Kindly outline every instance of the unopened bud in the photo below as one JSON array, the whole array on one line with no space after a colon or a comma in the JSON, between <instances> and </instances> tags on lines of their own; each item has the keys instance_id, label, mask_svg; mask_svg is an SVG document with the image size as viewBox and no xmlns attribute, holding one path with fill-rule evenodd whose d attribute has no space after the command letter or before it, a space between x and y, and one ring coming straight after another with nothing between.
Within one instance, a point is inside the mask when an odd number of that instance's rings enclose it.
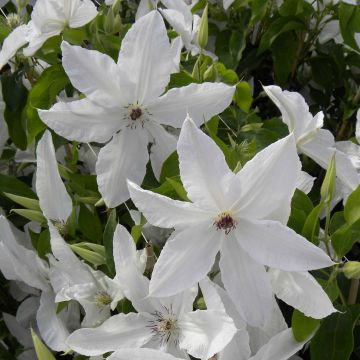
<instances>
[{"instance_id":1,"label":"unopened bud","mask_svg":"<svg viewBox=\"0 0 360 360\"><path fill-rule=\"evenodd\" d=\"M204 73L204 81L207 81L211 82L215 81L217 77L217 72L215 66L212 64Z\"/></svg>"},{"instance_id":2,"label":"unopened bud","mask_svg":"<svg viewBox=\"0 0 360 360\"><path fill-rule=\"evenodd\" d=\"M345 276L349 279L360 279L360 262L354 261L348 261L350 262L346 262L342 270Z\"/></svg>"},{"instance_id":3,"label":"unopened bud","mask_svg":"<svg viewBox=\"0 0 360 360\"><path fill-rule=\"evenodd\" d=\"M208 6L207 4L202 15L200 23L199 28L197 35L197 40L199 45L201 49L204 49L206 46L208 42Z\"/></svg>"},{"instance_id":4,"label":"unopened bud","mask_svg":"<svg viewBox=\"0 0 360 360\"><path fill-rule=\"evenodd\" d=\"M21 24L21 19L19 15L14 13L11 13L7 15L7 17L6 21L8 26L13 29L17 27Z\"/></svg>"},{"instance_id":5,"label":"unopened bud","mask_svg":"<svg viewBox=\"0 0 360 360\"><path fill-rule=\"evenodd\" d=\"M121 5L121 1L123 0L115 0L112 6L112 10L113 14L118 14L120 10Z\"/></svg>"}]
</instances>

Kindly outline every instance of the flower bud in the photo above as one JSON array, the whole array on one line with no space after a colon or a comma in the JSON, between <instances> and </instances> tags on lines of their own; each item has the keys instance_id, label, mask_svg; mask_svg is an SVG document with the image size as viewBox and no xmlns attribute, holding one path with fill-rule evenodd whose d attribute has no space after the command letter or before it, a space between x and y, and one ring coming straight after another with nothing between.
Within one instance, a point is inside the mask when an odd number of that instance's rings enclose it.
<instances>
[{"instance_id":1,"label":"flower bud","mask_svg":"<svg viewBox=\"0 0 360 360\"><path fill-rule=\"evenodd\" d=\"M207 4L202 15L200 23L199 28L197 35L197 41L201 49L203 49L206 47L208 40L208 6Z\"/></svg>"},{"instance_id":2,"label":"flower bud","mask_svg":"<svg viewBox=\"0 0 360 360\"><path fill-rule=\"evenodd\" d=\"M350 262L346 262L342 270L343 270L344 275L349 279L360 279L360 262L354 261L348 261Z\"/></svg>"},{"instance_id":3,"label":"flower bud","mask_svg":"<svg viewBox=\"0 0 360 360\"><path fill-rule=\"evenodd\" d=\"M113 14L118 14L120 10L121 5L121 1L123 0L115 0L112 6L112 10Z\"/></svg>"}]
</instances>

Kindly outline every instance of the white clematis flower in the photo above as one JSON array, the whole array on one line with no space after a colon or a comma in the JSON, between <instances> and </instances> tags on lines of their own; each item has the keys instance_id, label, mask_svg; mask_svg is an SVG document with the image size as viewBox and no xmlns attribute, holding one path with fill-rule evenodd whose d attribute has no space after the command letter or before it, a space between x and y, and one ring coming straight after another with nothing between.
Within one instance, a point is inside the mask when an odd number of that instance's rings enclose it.
<instances>
[{"instance_id":1,"label":"white clematis flower","mask_svg":"<svg viewBox=\"0 0 360 360\"><path fill-rule=\"evenodd\" d=\"M359 178L355 169L348 155L336 149L334 137L329 130L322 129L324 116L322 112L318 113L313 117L309 110L309 108L301 94L296 92L282 91L280 87L272 85L270 86L264 86L264 90L270 98L280 110L282 115L282 120L288 127L290 132L294 134L295 139L298 152L306 155L312 159L322 167L326 169L334 153L336 162L336 175L348 188L353 190L359 185Z\"/></svg>"},{"instance_id":2,"label":"white clematis flower","mask_svg":"<svg viewBox=\"0 0 360 360\"><path fill-rule=\"evenodd\" d=\"M32 56L36 51L40 49L47 39L60 34L66 27L75 28L82 27L96 17L97 13L97 9L91 0L38 0L35 5L31 15L31 20L28 24L19 26L5 39L0 55L0 69L13 57L20 48L27 44L29 45L23 50L24 56Z\"/></svg>"},{"instance_id":3,"label":"white clematis flower","mask_svg":"<svg viewBox=\"0 0 360 360\"><path fill-rule=\"evenodd\" d=\"M96 167L97 178L99 189L107 206L116 207L130 197L125 183L127 178L136 183L141 183L145 175L147 162L149 158L148 143L152 143L150 158L155 175L159 177L163 162L176 148L176 138L165 131L161 124L180 127L187 112L201 123L222 111L231 103L234 88L221 83L212 83L192 84L185 87L172 89L162 95L174 69L174 56L162 18L158 12L153 11L137 21L127 33L122 42L117 64L107 55L62 42L63 66L74 86L88 96L84 99L68 103L60 102L56 104L49 110L39 110L40 117L47 125L66 138L83 142L108 142L100 151Z\"/></svg>"},{"instance_id":4,"label":"white clematis flower","mask_svg":"<svg viewBox=\"0 0 360 360\"><path fill-rule=\"evenodd\" d=\"M290 204L300 169L300 162L296 153L294 137L290 135L276 142L260 152L236 174L232 173L227 165L223 154L213 141L197 128L191 119L187 119L182 128L177 148L179 156L181 178L189 198L193 202L180 202L142 189L129 181L129 188L132 200L149 222L156 226L176 228L167 242L154 268L149 293L154 296L169 296L191 286L207 275L220 249L220 269L225 287L241 314L249 324L259 326L265 323L272 305L272 290L264 265L288 271L305 271L329 266L334 263L324 252L290 229L285 226L290 213Z\"/></svg>"},{"instance_id":5,"label":"white clematis flower","mask_svg":"<svg viewBox=\"0 0 360 360\"><path fill-rule=\"evenodd\" d=\"M126 297L131 301L138 313L120 314L113 316L96 329L80 329L71 334L67 342L72 349L84 355L99 355L111 351L120 350L111 356L115 359L122 355L125 348L138 348L142 347L162 350L182 359L190 359L186 353L201 359L207 359L223 349L230 342L236 331L233 321L223 310L213 310L193 311L193 302L197 294L197 289L189 289L176 296L168 298L152 298L148 296L149 280L143 276L134 263L134 259L136 252L135 244L131 236L123 226L118 225L116 231L117 236L114 240L114 258L117 274L123 285Z\"/></svg>"}]
</instances>

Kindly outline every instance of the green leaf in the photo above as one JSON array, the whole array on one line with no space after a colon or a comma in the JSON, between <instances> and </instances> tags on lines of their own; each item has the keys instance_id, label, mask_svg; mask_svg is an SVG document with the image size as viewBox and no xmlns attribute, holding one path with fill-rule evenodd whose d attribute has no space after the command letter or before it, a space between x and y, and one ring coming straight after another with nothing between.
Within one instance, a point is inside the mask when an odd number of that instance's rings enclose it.
<instances>
[{"instance_id":1,"label":"green leaf","mask_svg":"<svg viewBox=\"0 0 360 360\"><path fill-rule=\"evenodd\" d=\"M299 342L305 341L310 335L316 331L320 324L320 320L305 316L304 314L299 311L295 309L292 316L292 320L291 325L292 325L292 329L295 339Z\"/></svg>"},{"instance_id":2,"label":"green leaf","mask_svg":"<svg viewBox=\"0 0 360 360\"><path fill-rule=\"evenodd\" d=\"M360 219L350 225L346 224L333 233L331 237L332 241L332 245L336 253L340 258L344 256L348 252L350 251L356 241L358 241L360 237Z\"/></svg>"},{"instance_id":3,"label":"green leaf","mask_svg":"<svg viewBox=\"0 0 360 360\"><path fill-rule=\"evenodd\" d=\"M28 120L27 124L28 136L28 142L31 143L35 137L43 130L47 127L40 119L38 115L37 109L48 109L54 102L57 96L70 82L64 70L61 65L57 64L48 68L43 72L38 80L34 85L29 93L27 105L27 112Z\"/></svg>"},{"instance_id":4,"label":"green leaf","mask_svg":"<svg viewBox=\"0 0 360 360\"><path fill-rule=\"evenodd\" d=\"M34 210L28 209L12 209L11 212L15 213L30 220L31 221L36 221L42 223L46 223L46 220L44 216L41 211Z\"/></svg>"},{"instance_id":5,"label":"green leaf","mask_svg":"<svg viewBox=\"0 0 360 360\"><path fill-rule=\"evenodd\" d=\"M175 178L166 178L166 181L170 183L170 184L176 192L181 200L185 201L189 201L186 190L184 189L183 185L180 181L180 177L178 176Z\"/></svg>"},{"instance_id":6,"label":"green leaf","mask_svg":"<svg viewBox=\"0 0 360 360\"><path fill-rule=\"evenodd\" d=\"M55 360L55 358L48 348L46 347L34 331L35 330L31 329L31 333L34 346L35 350L38 360Z\"/></svg>"},{"instance_id":7,"label":"green leaf","mask_svg":"<svg viewBox=\"0 0 360 360\"><path fill-rule=\"evenodd\" d=\"M78 223L80 230L86 238L96 243L100 243L103 237L102 229L100 220L96 213L94 213L87 208L88 207L80 203L80 209Z\"/></svg>"},{"instance_id":8,"label":"green leaf","mask_svg":"<svg viewBox=\"0 0 360 360\"><path fill-rule=\"evenodd\" d=\"M319 330L312 340L310 347L311 360L349 360L354 347L354 342L353 329L360 315L360 305L359 304L343 309L344 313L335 313L324 319Z\"/></svg>"},{"instance_id":9,"label":"green leaf","mask_svg":"<svg viewBox=\"0 0 360 360\"><path fill-rule=\"evenodd\" d=\"M20 196L17 195L4 192L5 193L3 194L16 203L23 206L28 209L36 210L41 211L39 204L39 200L34 199Z\"/></svg>"},{"instance_id":10,"label":"green leaf","mask_svg":"<svg viewBox=\"0 0 360 360\"><path fill-rule=\"evenodd\" d=\"M90 263L91 264L96 268L101 265L103 265L106 263L105 254L105 250L103 246L102 245L92 244L84 242L83 243L79 243L70 245L71 249L76 253L83 259ZM91 246L89 245L94 245L97 247Z\"/></svg>"},{"instance_id":11,"label":"green leaf","mask_svg":"<svg viewBox=\"0 0 360 360\"><path fill-rule=\"evenodd\" d=\"M115 268L113 256L113 238L114 234L117 224L117 220L116 209L112 209L109 214L107 222L104 230L103 237L103 242L105 249L105 254L106 264L109 270L110 274L110 275L114 276L115 274Z\"/></svg>"},{"instance_id":12,"label":"green leaf","mask_svg":"<svg viewBox=\"0 0 360 360\"><path fill-rule=\"evenodd\" d=\"M341 34L343 38L345 43L356 50L360 50L355 39L355 33L360 31L360 11L358 5L352 5L344 2L340 2L339 7L339 19Z\"/></svg>"},{"instance_id":13,"label":"green leaf","mask_svg":"<svg viewBox=\"0 0 360 360\"><path fill-rule=\"evenodd\" d=\"M36 196L29 186L20 180L13 176L11 176L0 174L0 191L20 196L36 199Z\"/></svg>"},{"instance_id":14,"label":"green leaf","mask_svg":"<svg viewBox=\"0 0 360 360\"><path fill-rule=\"evenodd\" d=\"M262 20L266 13L267 9L270 5L270 2L267 0L255 0L251 1L251 11L252 9L251 23L254 23L260 21L258 20Z\"/></svg>"},{"instance_id":15,"label":"green leaf","mask_svg":"<svg viewBox=\"0 0 360 360\"><path fill-rule=\"evenodd\" d=\"M360 219L360 186L358 186L349 196L344 207L344 217L347 223L351 224L355 222Z\"/></svg>"},{"instance_id":16,"label":"green leaf","mask_svg":"<svg viewBox=\"0 0 360 360\"><path fill-rule=\"evenodd\" d=\"M302 235L308 239L308 240L317 245L319 244L319 242L318 235L320 226L319 223L319 218L324 206L322 202L320 204L313 208L313 209L307 217L304 224L302 231Z\"/></svg>"},{"instance_id":17,"label":"green leaf","mask_svg":"<svg viewBox=\"0 0 360 360\"><path fill-rule=\"evenodd\" d=\"M260 43L257 54L259 55L269 48L273 43L276 39L279 36L283 33L287 32L291 30L300 30L305 28L304 24L299 18L292 16L288 17L281 17L272 22L268 29L262 37Z\"/></svg>"},{"instance_id":18,"label":"green leaf","mask_svg":"<svg viewBox=\"0 0 360 360\"><path fill-rule=\"evenodd\" d=\"M166 181L166 178L171 178L175 176L178 176L180 172L179 167L179 162L177 153L176 151L169 155L169 156L164 162L162 166L162 168L160 176L160 182L163 183Z\"/></svg>"},{"instance_id":19,"label":"green leaf","mask_svg":"<svg viewBox=\"0 0 360 360\"><path fill-rule=\"evenodd\" d=\"M239 108L245 112L248 113L250 109L253 100L252 91L252 90L248 82L245 81L241 81L241 82L237 84L235 94L235 101Z\"/></svg>"},{"instance_id":20,"label":"green leaf","mask_svg":"<svg viewBox=\"0 0 360 360\"><path fill-rule=\"evenodd\" d=\"M4 113L4 117L8 127L9 136L16 146L22 150L27 149L27 141L25 129L25 120L24 111L27 100L28 92L24 86L22 80L23 73L17 72L10 75L2 76L2 90L4 102L7 104Z\"/></svg>"}]
</instances>

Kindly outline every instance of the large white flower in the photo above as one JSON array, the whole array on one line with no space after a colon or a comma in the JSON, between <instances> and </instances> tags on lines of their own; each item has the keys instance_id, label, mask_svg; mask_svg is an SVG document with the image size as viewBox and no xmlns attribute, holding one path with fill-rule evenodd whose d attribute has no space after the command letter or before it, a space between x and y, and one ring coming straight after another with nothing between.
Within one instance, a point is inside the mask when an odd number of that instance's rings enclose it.
<instances>
[{"instance_id":1,"label":"large white flower","mask_svg":"<svg viewBox=\"0 0 360 360\"><path fill-rule=\"evenodd\" d=\"M359 178L355 169L348 155L336 149L334 137L329 130L322 129L324 115L321 111L313 117L309 110L309 108L301 94L296 92L282 91L280 87L272 85L263 87L266 93L279 109L282 115L282 120L288 127L290 132L294 134L295 139L298 152L307 155L322 167L326 169L335 152L336 159L336 175L344 184L349 189L353 190L359 185Z\"/></svg>"},{"instance_id":2,"label":"large white flower","mask_svg":"<svg viewBox=\"0 0 360 360\"><path fill-rule=\"evenodd\" d=\"M162 18L158 12L153 11L137 21L127 33L122 42L117 64L107 55L73 46L63 42L62 47L64 68L75 87L88 96L81 100L68 103L59 102L49 110L39 110L40 117L48 126L67 139L88 142L93 141L103 143L109 141L100 151L96 167L97 179L100 191L107 206L114 207L127 200L129 195L126 185L127 178L136 183L141 183L145 175L147 162L149 158L148 143L152 143L150 158L155 175L159 177L163 161L175 150L176 138L165 131L161 124L180 128L187 111L200 123L225 109L231 102L235 88L219 83L192 84L185 87L172 89L163 95L174 68L174 56Z\"/></svg>"},{"instance_id":3,"label":"large white flower","mask_svg":"<svg viewBox=\"0 0 360 360\"><path fill-rule=\"evenodd\" d=\"M242 315L249 324L259 326L265 322L272 304L272 290L264 265L287 271L304 271L329 266L334 264L324 252L290 229L285 226L290 213L290 204L300 169L300 162L297 156L293 134L271 145L259 153L236 174L232 173L225 161L224 155L212 140L196 127L192 120L188 118L182 128L177 149L179 155L181 179L192 202L180 202L142 189L129 181L130 197L151 224L162 227L174 227L175 231L168 240L155 266L150 285L150 294L156 296L169 296L189 287L205 277L212 265L219 250L221 255L220 266L222 277L225 287Z\"/></svg>"},{"instance_id":4,"label":"large white flower","mask_svg":"<svg viewBox=\"0 0 360 360\"><path fill-rule=\"evenodd\" d=\"M197 294L197 288L185 290L180 294L167 298L153 298L149 296L149 280L142 274L134 263L134 259L136 252L134 241L123 226L118 225L116 231L117 236L114 240L114 258L117 274L125 288L124 293L139 313L118 314L105 321L102 325L94 329L80 329L71 334L67 342L72 349L82 354L89 355L97 355L112 351L120 350L112 355L115 360L122 353L124 348L134 348L147 347L164 351L183 359L189 359L187 353L201 359L207 359L223 349L231 340L236 331L233 321L222 309L210 310L201 310L193 311L193 302Z\"/></svg>"},{"instance_id":5,"label":"large white flower","mask_svg":"<svg viewBox=\"0 0 360 360\"><path fill-rule=\"evenodd\" d=\"M20 48L27 44L29 45L23 50L24 56L32 56L44 44L46 40L53 36L58 35L67 27L73 28L77 28L82 26L94 19L97 14L97 10L94 4L89 0L38 0L35 5L31 15L31 20L28 24L20 26L13 30L5 40L0 55L0 69L13 57Z\"/></svg>"}]
</instances>

